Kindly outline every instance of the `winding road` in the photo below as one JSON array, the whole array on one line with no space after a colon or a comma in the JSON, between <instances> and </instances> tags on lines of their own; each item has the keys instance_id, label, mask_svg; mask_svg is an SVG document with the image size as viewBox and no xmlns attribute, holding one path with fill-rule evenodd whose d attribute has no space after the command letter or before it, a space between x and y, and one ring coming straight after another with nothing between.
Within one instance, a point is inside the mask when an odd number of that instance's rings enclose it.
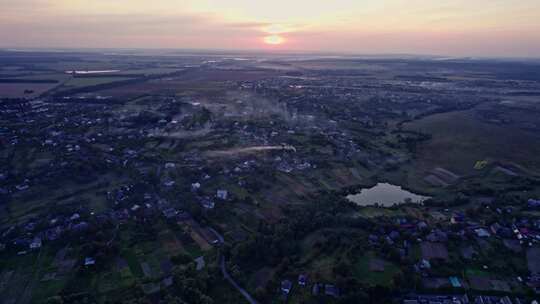
<instances>
[{"instance_id":1,"label":"winding road","mask_svg":"<svg viewBox=\"0 0 540 304\"><path fill-rule=\"evenodd\" d=\"M226 268L226 266L225 257L221 254L221 250L219 250L220 267L223 275L226 280L236 289L240 292L245 299L251 304L260 304L244 289L231 277ZM223 244L225 240L223 236L213 228L209 227L209 229L216 237L219 241L219 244Z\"/></svg>"},{"instance_id":2,"label":"winding road","mask_svg":"<svg viewBox=\"0 0 540 304\"><path fill-rule=\"evenodd\" d=\"M225 266L225 259L222 255L221 258L220 264L221 270L225 279L231 283L244 297L250 304L258 304L258 303L246 290L239 286L237 282L230 276Z\"/></svg>"}]
</instances>

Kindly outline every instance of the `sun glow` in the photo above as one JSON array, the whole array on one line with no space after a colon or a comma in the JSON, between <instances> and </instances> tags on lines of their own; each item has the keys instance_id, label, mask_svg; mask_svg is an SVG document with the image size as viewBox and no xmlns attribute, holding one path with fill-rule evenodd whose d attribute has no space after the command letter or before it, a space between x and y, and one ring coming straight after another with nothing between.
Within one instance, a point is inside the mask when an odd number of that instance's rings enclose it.
<instances>
[{"instance_id":1,"label":"sun glow","mask_svg":"<svg viewBox=\"0 0 540 304\"><path fill-rule=\"evenodd\" d=\"M282 36L276 35L272 35L264 37L264 41L266 44L273 45L280 45L284 43L285 41L285 40Z\"/></svg>"}]
</instances>

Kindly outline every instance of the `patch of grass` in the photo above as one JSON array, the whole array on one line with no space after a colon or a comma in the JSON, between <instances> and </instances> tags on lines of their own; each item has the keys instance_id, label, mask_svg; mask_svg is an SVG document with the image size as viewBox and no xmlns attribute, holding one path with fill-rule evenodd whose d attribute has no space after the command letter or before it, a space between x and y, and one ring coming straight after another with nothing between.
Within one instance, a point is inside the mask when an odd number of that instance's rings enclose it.
<instances>
[{"instance_id":1,"label":"patch of grass","mask_svg":"<svg viewBox=\"0 0 540 304\"><path fill-rule=\"evenodd\" d=\"M125 250L122 255L126 260L128 264L130 270L133 275L140 278L144 275L138 259L136 255L133 251L129 250Z\"/></svg>"},{"instance_id":2,"label":"patch of grass","mask_svg":"<svg viewBox=\"0 0 540 304\"><path fill-rule=\"evenodd\" d=\"M65 285L65 280L58 280L54 279L56 280L52 280L44 282L40 282L38 286L33 290L32 299L32 303L36 303L48 298L58 295Z\"/></svg>"},{"instance_id":3,"label":"patch of grass","mask_svg":"<svg viewBox=\"0 0 540 304\"><path fill-rule=\"evenodd\" d=\"M368 207L364 207L355 215L362 217L371 218L385 216L389 217L402 216L403 212L400 210L396 210L384 208Z\"/></svg>"},{"instance_id":4,"label":"patch of grass","mask_svg":"<svg viewBox=\"0 0 540 304\"><path fill-rule=\"evenodd\" d=\"M393 278L396 274L400 272L399 267L389 262L386 262L384 271L378 272L370 271L369 266L371 260L375 257L373 253L368 253L359 259L357 263L354 267L354 274L359 280L374 286L380 286L391 287L393 284Z\"/></svg>"},{"instance_id":5,"label":"patch of grass","mask_svg":"<svg viewBox=\"0 0 540 304\"><path fill-rule=\"evenodd\" d=\"M127 80L131 78L115 77L90 77L88 78L73 78L64 83L64 87L68 89L77 88L96 85L103 84L120 81Z\"/></svg>"},{"instance_id":6,"label":"patch of grass","mask_svg":"<svg viewBox=\"0 0 540 304\"><path fill-rule=\"evenodd\" d=\"M419 244L415 244L410 248L409 252L409 256L415 261L417 261L421 259L422 253L421 255L421 250Z\"/></svg>"},{"instance_id":7,"label":"patch of grass","mask_svg":"<svg viewBox=\"0 0 540 304\"><path fill-rule=\"evenodd\" d=\"M202 256L204 253L198 245L194 243L193 243L186 246L185 247L186 252L193 258L196 258Z\"/></svg>"},{"instance_id":8,"label":"patch of grass","mask_svg":"<svg viewBox=\"0 0 540 304\"><path fill-rule=\"evenodd\" d=\"M466 276L471 276L486 277L490 277L490 273L482 270L470 268L469 268L465 270Z\"/></svg>"}]
</instances>

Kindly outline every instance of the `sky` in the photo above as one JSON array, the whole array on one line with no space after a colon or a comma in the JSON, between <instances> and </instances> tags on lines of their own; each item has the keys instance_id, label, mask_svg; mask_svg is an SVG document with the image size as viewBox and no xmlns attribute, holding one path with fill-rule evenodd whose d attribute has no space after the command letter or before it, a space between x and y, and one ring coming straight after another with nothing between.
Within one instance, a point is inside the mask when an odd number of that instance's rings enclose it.
<instances>
[{"instance_id":1,"label":"sky","mask_svg":"<svg viewBox=\"0 0 540 304\"><path fill-rule=\"evenodd\" d=\"M517 57L540 57L540 0L248 0L0 0L0 47L9 48L148 48L306 51L369 54L414 54L458 56Z\"/></svg>"}]
</instances>

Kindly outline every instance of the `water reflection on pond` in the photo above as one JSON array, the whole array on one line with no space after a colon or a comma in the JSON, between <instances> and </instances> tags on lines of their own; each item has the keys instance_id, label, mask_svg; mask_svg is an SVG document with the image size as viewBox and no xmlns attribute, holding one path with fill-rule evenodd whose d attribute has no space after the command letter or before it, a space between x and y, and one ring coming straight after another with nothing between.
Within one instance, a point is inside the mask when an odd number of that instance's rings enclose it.
<instances>
[{"instance_id":1,"label":"water reflection on pond","mask_svg":"<svg viewBox=\"0 0 540 304\"><path fill-rule=\"evenodd\" d=\"M431 197L419 195L408 191L399 186L386 183L379 183L375 186L368 189L362 189L360 193L348 195L347 199L361 206L370 206L376 204L387 207L393 206L395 204L401 204L406 202L421 203Z\"/></svg>"}]
</instances>

